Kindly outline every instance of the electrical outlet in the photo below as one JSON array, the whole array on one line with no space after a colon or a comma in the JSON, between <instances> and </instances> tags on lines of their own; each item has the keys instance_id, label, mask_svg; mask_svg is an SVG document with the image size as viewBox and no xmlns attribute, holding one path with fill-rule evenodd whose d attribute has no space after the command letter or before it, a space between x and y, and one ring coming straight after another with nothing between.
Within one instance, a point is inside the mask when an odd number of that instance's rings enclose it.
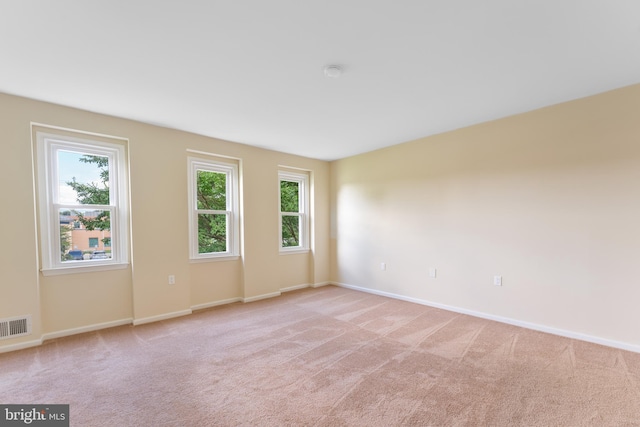
<instances>
[{"instance_id":1,"label":"electrical outlet","mask_svg":"<svg viewBox=\"0 0 640 427\"><path fill-rule=\"evenodd\" d=\"M169 275L168 278L168 284L170 285L174 285L175 283L175 275Z\"/></svg>"},{"instance_id":2,"label":"electrical outlet","mask_svg":"<svg viewBox=\"0 0 640 427\"><path fill-rule=\"evenodd\" d=\"M429 268L429 277L432 278L436 278L437 276L437 272L436 268Z\"/></svg>"},{"instance_id":3,"label":"electrical outlet","mask_svg":"<svg viewBox=\"0 0 640 427\"><path fill-rule=\"evenodd\" d=\"M387 263L384 262L380 263L380 269L381 271L385 271L386 269L386 264Z\"/></svg>"},{"instance_id":4,"label":"electrical outlet","mask_svg":"<svg viewBox=\"0 0 640 427\"><path fill-rule=\"evenodd\" d=\"M494 285L497 286L502 286L502 276L500 276L496 275L495 277L494 275Z\"/></svg>"}]
</instances>

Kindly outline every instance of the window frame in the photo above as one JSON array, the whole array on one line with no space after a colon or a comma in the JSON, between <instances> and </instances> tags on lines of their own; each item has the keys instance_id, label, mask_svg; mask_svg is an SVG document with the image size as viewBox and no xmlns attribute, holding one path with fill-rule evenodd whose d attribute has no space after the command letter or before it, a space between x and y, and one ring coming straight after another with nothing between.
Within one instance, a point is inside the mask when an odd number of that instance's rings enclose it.
<instances>
[{"instance_id":1,"label":"window frame","mask_svg":"<svg viewBox=\"0 0 640 427\"><path fill-rule=\"evenodd\" d=\"M126 268L129 264L129 236L128 175L126 146L123 139L87 134L75 131L62 131L57 133L55 128L45 130L41 125L34 129L36 142L36 164L34 170L37 176L37 193L39 224L39 236L41 256L41 271L44 276ZM61 150L90 155L103 156L109 158L109 204L104 205L92 204L83 205L79 204L61 203L58 197L58 154ZM61 261L62 254L60 248L60 209L70 209L105 210L110 212L111 258L97 260Z\"/></svg>"},{"instance_id":2,"label":"window frame","mask_svg":"<svg viewBox=\"0 0 640 427\"><path fill-rule=\"evenodd\" d=\"M299 172L294 172L283 170L278 170L278 209L279 213L278 218L278 231L279 251L281 254L304 253L308 252L310 248L310 231L309 208L310 204L309 177L309 173ZM299 217L300 225L300 235L299 237L300 245L287 247L283 246L282 237L282 221L283 215L288 216L295 216ZM298 201L299 212L282 212L281 195L282 197L281 186L281 181L294 182L299 183Z\"/></svg>"},{"instance_id":3,"label":"window frame","mask_svg":"<svg viewBox=\"0 0 640 427\"><path fill-rule=\"evenodd\" d=\"M188 157L188 189L189 255L190 261L208 261L236 259L239 255L240 244L239 203L239 188L238 165L234 163L196 157ZM215 214L226 214L227 220L226 251L222 252L199 253L198 242L198 213ZM226 188L225 192L226 210L214 210L198 209L196 193L197 185L197 171L206 171L226 174Z\"/></svg>"}]
</instances>

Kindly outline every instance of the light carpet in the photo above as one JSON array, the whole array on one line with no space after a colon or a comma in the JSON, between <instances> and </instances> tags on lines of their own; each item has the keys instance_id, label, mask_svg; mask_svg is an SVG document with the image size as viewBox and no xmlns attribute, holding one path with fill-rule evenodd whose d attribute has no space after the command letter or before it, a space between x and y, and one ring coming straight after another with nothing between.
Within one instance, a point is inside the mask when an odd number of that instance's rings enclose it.
<instances>
[{"instance_id":1,"label":"light carpet","mask_svg":"<svg viewBox=\"0 0 640 427\"><path fill-rule=\"evenodd\" d=\"M331 286L285 293L282 297L245 304L233 304L200 311L185 317L138 326L125 326L48 341L41 346L0 355L0 403L70 404L71 426L385 426L404 425L431 426L640 426L640 354L614 349L415 304Z\"/></svg>"}]
</instances>

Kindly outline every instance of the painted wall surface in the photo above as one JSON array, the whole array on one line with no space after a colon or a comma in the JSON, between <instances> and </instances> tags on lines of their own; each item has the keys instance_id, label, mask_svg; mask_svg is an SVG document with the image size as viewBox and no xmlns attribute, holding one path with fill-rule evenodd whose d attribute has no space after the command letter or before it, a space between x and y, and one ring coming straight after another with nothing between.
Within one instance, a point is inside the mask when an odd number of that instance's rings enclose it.
<instances>
[{"instance_id":1,"label":"painted wall surface","mask_svg":"<svg viewBox=\"0 0 640 427\"><path fill-rule=\"evenodd\" d=\"M0 248L3 276L0 282L0 318L29 314L33 315L33 335L0 341L0 350L16 348L44 338L72 333L119 322L144 322L189 311L232 299L252 298L277 293L286 286L328 282L330 256L327 239L329 227L329 163L261 149L183 132L8 95L0 94L0 142L3 152L0 158L0 191L3 196L3 207L0 211L0 230L4 243ZM57 276L42 276L39 269L32 159L31 122L129 139L131 218L131 263L129 269ZM187 160L191 154L186 150L195 150L240 159L242 219L241 257L233 261L190 262L188 252ZM278 165L310 170L318 197L313 208L313 234L317 237L310 253L303 257L281 260L278 249ZM167 284L170 273L176 277L175 285ZM317 266L316 270L309 269L310 262Z\"/></svg>"},{"instance_id":2,"label":"painted wall surface","mask_svg":"<svg viewBox=\"0 0 640 427\"><path fill-rule=\"evenodd\" d=\"M332 162L332 279L340 283L393 294L637 346L640 345L640 261L640 84L602 94ZM493 286L493 275L502 275L503 286ZM437 268L437 278L428 278L428 268ZM386 263L386 272L379 269L382 262Z\"/></svg>"},{"instance_id":3,"label":"painted wall surface","mask_svg":"<svg viewBox=\"0 0 640 427\"><path fill-rule=\"evenodd\" d=\"M2 150L0 157L0 194L2 194L2 209L0 209L0 233L3 237L3 242L0 246L0 268L4 275L0 283L0 317L11 317L32 314L33 335L9 340L0 341L0 345L30 341L42 335L40 300L38 281L38 270L35 246L36 244L33 181L31 162L30 124L23 120L25 101L13 98L14 103L3 102L4 96L0 102L0 146Z\"/></svg>"},{"instance_id":4,"label":"painted wall surface","mask_svg":"<svg viewBox=\"0 0 640 427\"><path fill-rule=\"evenodd\" d=\"M634 345L640 345L639 279L640 227L640 150L639 137L640 85L607 93L329 163L7 95L0 94L0 189L3 195L0 228L5 243L0 247L3 277L0 283L0 318L32 314L33 335L0 341L0 351L32 344L37 340L121 322L149 321L224 302L278 294L282 288L336 282ZM49 277L40 275L32 162L31 122L127 138L129 147L132 245L130 269ZM239 159L242 203L241 257L233 261L190 262L188 258L187 159L190 149ZM311 171L312 208L311 251L307 254L280 255L278 249L277 171L281 165ZM493 286L493 275L503 276L503 287ZM428 278L428 268L437 268L437 278ZM167 285L168 274L176 275L176 285Z\"/></svg>"}]
</instances>

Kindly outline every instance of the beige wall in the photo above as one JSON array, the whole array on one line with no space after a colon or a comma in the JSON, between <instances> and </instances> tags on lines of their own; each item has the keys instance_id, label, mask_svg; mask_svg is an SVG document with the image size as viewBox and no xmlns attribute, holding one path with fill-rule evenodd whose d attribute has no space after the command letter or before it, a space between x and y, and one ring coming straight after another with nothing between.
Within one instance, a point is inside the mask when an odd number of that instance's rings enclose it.
<instances>
[{"instance_id":1,"label":"beige wall","mask_svg":"<svg viewBox=\"0 0 640 427\"><path fill-rule=\"evenodd\" d=\"M607 93L383 149L332 163L332 279L340 283L384 292L510 320L630 346L640 351L640 119L640 84ZM493 286L493 275L503 275L503 287ZM437 268L437 279L428 278L428 268ZM387 263L387 271L381 271L380 263Z\"/></svg>"},{"instance_id":2,"label":"beige wall","mask_svg":"<svg viewBox=\"0 0 640 427\"><path fill-rule=\"evenodd\" d=\"M150 321L218 303L273 295L289 287L335 282L555 330L640 349L640 285L640 264L636 259L640 251L640 147L639 138L640 85L328 163L21 98L0 94L0 189L3 196L0 225L4 243L0 248L3 276L0 285L0 318L33 314L34 334L0 342L0 351L36 343L41 339L119 323ZM30 130L32 122L128 138L130 159L132 262L130 269L46 277L39 274ZM187 212L187 148L240 159L242 214L242 256L236 261L189 263ZM309 170L312 177L312 251L308 254L278 255L277 169L281 165ZM494 275L503 275L504 285L498 288L491 283ZM438 268L437 279L428 278L428 267ZM176 275L176 285L167 285L167 275ZM386 272L379 269L380 262L388 264Z\"/></svg>"},{"instance_id":3,"label":"beige wall","mask_svg":"<svg viewBox=\"0 0 640 427\"><path fill-rule=\"evenodd\" d=\"M204 137L182 132L7 95L0 94L0 192L3 196L3 207L0 211L0 230L4 243L0 248L3 278L0 282L0 318L29 314L33 316L33 335L0 341L0 351L34 343L41 339L119 323L149 321L226 301L277 294L283 287L325 283L329 278L329 249L327 240L329 225L329 163ZM129 142L131 210L132 261L130 269L46 277L39 274L31 146L31 122L127 138ZM190 263L188 256L187 185L187 148L241 159L243 217L242 256L239 260ZM278 168L279 164L311 171L317 197L313 212L313 233L317 238L310 254L280 256L278 250ZM168 285L169 274L176 275L176 285Z\"/></svg>"}]
</instances>

